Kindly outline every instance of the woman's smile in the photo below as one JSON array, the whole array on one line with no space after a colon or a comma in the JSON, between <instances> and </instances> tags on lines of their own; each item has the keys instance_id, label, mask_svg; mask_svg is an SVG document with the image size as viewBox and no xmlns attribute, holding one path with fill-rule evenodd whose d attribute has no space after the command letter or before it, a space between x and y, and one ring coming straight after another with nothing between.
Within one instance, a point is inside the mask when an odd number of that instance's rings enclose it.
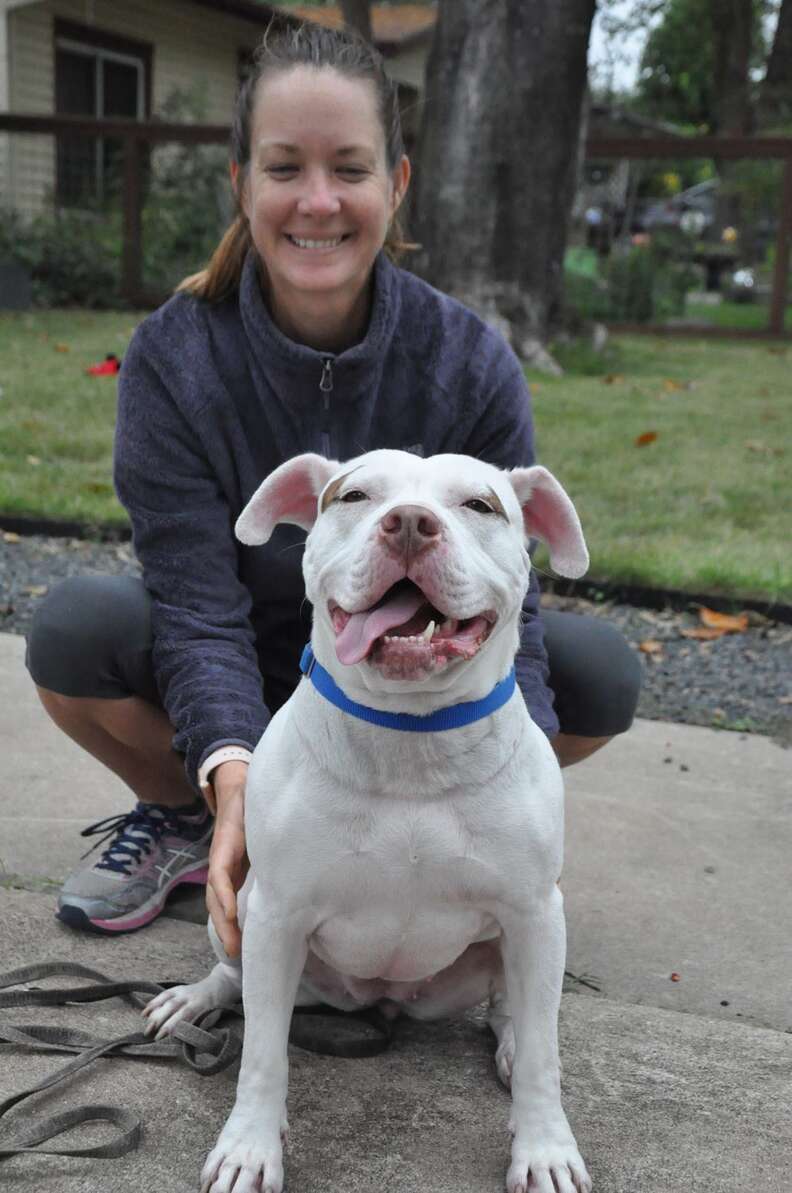
<instances>
[{"instance_id":1,"label":"woman's smile","mask_svg":"<svg viewBox=\"0 0 792 1193\"><path fill-rule=\"evenodd\" d=\"M340 234L334 237L301 236L291 233L285 233L286 239L297 248L303 251L308 250L316 252L329 252L337 248L343 243L349 240L352 234L348 233Z\"/></svg>"}]
</instances>

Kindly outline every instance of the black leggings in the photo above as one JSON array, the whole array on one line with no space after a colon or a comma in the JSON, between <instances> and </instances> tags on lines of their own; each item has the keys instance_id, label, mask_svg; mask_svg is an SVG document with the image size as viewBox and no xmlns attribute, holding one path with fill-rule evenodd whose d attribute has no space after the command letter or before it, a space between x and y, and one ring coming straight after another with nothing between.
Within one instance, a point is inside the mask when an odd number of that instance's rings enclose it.
<instances>
[{"instance_id":1,"label":"black leggings","mask_svg":"<svg viewBox=\"0 0 792 1193\"><path fill-rule=\"evenodd\" d=\"M116 699L135 695L161 705L151 665L150 599L140 579L130 576L88 575L68 579L56 587L38 607L28 638L26 664L36 685L66 696ZM640 661L618 631L601 620L583 615L541 610L550 669L549 682L555 697L555 707L562 733L593 737L611 736L628 730L635 712L641 680Z\"/></svg>"}]
</instances>

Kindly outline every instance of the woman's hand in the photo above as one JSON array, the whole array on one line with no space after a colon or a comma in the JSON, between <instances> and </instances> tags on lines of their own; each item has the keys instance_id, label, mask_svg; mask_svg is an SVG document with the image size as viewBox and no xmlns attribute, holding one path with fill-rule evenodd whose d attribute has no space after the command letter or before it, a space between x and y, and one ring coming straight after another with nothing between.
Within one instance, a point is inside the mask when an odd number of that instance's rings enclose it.
<instances>
[{"instance_id":1,"label":"woman's hand","mask_svg":"<svg viewBox=\"0 0 792 1193\"><path fill-rule=\"evenodd\" d=\"M212 781L217 808L213 838L209 858L209 873L206 891L207 908L219 937L229 957L237 957L241 951L241 936L237 913L237 893L243 884L249 867L249 861L246 851L244 827L244 797L248 766L245 762L229 761L220 764L213 772Z\"/></svg>"}]
</instances>

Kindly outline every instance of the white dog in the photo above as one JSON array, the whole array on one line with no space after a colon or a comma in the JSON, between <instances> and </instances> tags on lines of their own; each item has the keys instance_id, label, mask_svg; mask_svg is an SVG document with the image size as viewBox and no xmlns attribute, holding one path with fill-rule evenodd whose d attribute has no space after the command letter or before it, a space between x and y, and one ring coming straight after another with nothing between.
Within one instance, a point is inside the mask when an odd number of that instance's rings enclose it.
<instances>
[{"instance_id":1,"label":"white dog","mask_svg":"<svg viewBox=\"0 0 792 1193\"><path fill-rule=\"evenodd\" d=\"M178 1021L244 998L245 1034L235 1105L202 1171L203 1193L282 1193L287 1089L287 1043L293 1006L321 1002L349 1011L372 1005L424 1019L449 1016L489 999L499 1077L512 1091L512 1153L506 1181L507 1193L588 1193L592 1185L560 1102L557 1023L565 958L564 904L557 883L563 861L563 786L554 751L530 717L513 676L522 602L529 580L528 537L546 540L554 570L569 577L583 574L589 559L574 506L553 476L540 466L506 472L466 456L442 455L427 459L382 449L340 465L313 454L291 459L266 478L237 521L237 536L248 545L266 543L279 521L310 529L304 557L305 590L313 606L312 650L304 658L305 678L273 719L254 753L246 789L246 836L251 869L239 901L243 963L228 959L210 923L218 964L206 980L159 994L147 1007L148 1030L164 1036Z\"/></svg>"}]
</instances>

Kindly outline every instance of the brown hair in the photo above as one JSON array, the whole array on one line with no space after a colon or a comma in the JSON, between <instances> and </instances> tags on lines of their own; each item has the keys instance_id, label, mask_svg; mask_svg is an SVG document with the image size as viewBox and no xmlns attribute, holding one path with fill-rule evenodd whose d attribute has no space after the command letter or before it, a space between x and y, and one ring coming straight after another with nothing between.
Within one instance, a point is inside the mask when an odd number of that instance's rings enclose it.
<instances>
[{"instance_id":1,"label":"brown hair","mask_svg":"<svg viewBox=\"0 0 792 1193\"><path fill-rule=\"evenodd\" d=\"M378 112L385 138L387 168L391 172L396 169L404 153L397 87L385 72L383 61L376 49L358 35L344 30L331 30L313 22L298 24L274 17L254 54L252 66L238 92L231 130L231 159L239 168L235 198L236 214L205 269L182 280L175 290L186 291L211 302L218 302L238 288L244 262L252 241L247 218L242 210L239 197L250 165L250 144L252 116L258 84L265 76L302 66L333 69L348 78L369 80L374 84ZM416 245L406 242L397 214L391 220L384 246L385 251L394 260Z\"/></svg>"}]
</instances>

